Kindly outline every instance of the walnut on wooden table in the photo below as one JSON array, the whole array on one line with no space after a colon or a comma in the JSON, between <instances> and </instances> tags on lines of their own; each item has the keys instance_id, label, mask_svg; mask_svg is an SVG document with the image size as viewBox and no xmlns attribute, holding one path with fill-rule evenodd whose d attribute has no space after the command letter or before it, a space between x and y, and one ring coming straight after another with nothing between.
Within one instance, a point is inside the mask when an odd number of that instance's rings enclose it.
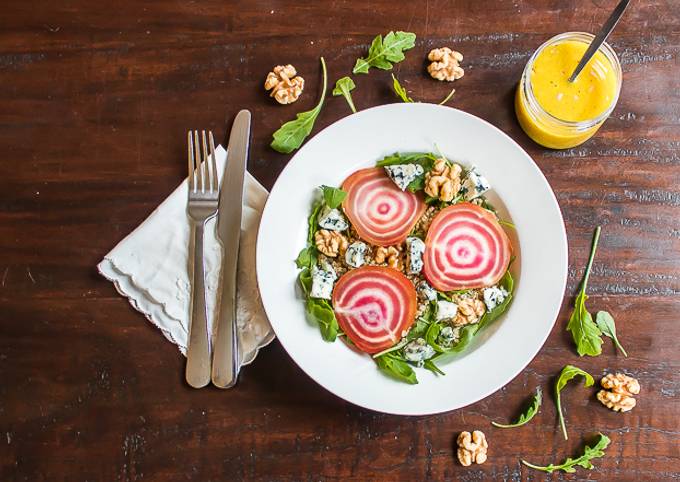
<instances>
[{"instance_id":1,"label":"walnut on wooden table","mask_svg":"<svg viewBox=\"0 0 680 482\"><path fill-rule=\"evenodd\" d=\"M632 410L636 404L636 399L632 396L640 393L640 386L637 379L621 373L608 374L600 380L603 389L598 392L597 397L600 402L614 411L625 412Z\"/></svg>"},{"instance_id":2,"label":"walnut on wooden table","mask_svg":"<svg viewBox=\"0 0 680 482\"><path fill-rule=\"evenodd\" d=\"M432 49L428 54L428 58L431 62L427 69L431 76L436 79L442 81L452 81L460 79L464 76L464 71L459 64L463 59L463 55L459 52L453 50L447 47Z\"/></svg>"},{"instance_id":3,"label":"walnut on wooden table","mask_svg":"<svg viewBox=\"0 0 680 482\"><path fill-rule=\"evenodd\" d=\"M460 433L457 439L458 448L457 451L457 457L462 466L469 466L473 463L482 464L487 460L487 454L488 444L485 436L483 432L476 430L470 434L470 432L464 431Z\"/></svg>"},{"instance_id":4,"label":"walnut on wooden table","mask_svg":"<svg viewBox=\"0 0 680 482\"><path fill-rule=\"evenodd\" d=\"M280 65L276 66L267 76L264 85L265 90L271 91L269 95L281 104L289 104L295 102L301 94L304 88L304 80L301 76L297 76L296 68L290 64L284 66Z\"/></svg>"}]
</instances>

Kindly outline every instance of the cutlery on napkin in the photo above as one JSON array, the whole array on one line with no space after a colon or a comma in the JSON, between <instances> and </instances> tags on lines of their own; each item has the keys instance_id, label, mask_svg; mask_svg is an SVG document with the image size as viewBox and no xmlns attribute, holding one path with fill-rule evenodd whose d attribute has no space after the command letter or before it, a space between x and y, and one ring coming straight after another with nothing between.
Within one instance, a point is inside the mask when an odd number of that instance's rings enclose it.
<instances>
[{"instance_id":1,"label":"cutlery on napkin","mask_svg":"<svg viewBox=\"0 0 680 482\"><path fill-rule=\"evenodd\" d=\"M190 293L188 269L190 226L186 211L188 180L184 180L140 225L105 256L98 266L99 272L113 283L120 294L128 298L131 305L162 331L166 338L175 344L185 355L188 340ZM240 365L246 365L254 361L259 349L272 341L274 334L261 305L255 270L255 248L258 225L268 192L247 172L245 181L238 267L237 312L236 316L240 349ZM209 334L213 335L219 308L220 274L222 263L222 248L216 236L216 218L206 224L204 246ZM226 152L221 145L216 150L218 173L220 177L224 171Z\"/></svg>"}]
</instances>

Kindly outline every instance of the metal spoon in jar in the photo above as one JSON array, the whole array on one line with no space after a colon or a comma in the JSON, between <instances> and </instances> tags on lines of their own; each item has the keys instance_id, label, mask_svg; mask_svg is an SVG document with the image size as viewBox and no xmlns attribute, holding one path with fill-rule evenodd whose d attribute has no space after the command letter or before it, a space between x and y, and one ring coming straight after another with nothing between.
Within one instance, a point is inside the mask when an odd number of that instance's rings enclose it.
<instances>
[{"instance_id":1,"label":"metal spoon in jar","mask_svg":"<svg viewBox=\"0 0 680 482\"><path fill-rule=\"evenodd\" d=\"M630 1L631 0L621 0L604 25L592 41L570 77L568 78L569 82L574 82L582 70L604 42L608 36L613 30L622 16Z\"/></svg>"}]
</instances>

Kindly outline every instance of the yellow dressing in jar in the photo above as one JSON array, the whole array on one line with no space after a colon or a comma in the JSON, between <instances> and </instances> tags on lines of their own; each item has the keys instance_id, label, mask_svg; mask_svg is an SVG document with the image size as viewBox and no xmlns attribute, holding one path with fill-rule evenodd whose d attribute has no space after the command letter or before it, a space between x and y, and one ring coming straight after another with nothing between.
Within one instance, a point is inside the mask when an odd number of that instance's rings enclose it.
<instances>
[{"instance_id":1,"label":"yellow dressing in jar","mask_svg":"<svg viewBox=\"0 0 680 482\"><path fill-rule=\"evenodd\" d=\"M592 40L592 35L581 33L566 33L553 38L540 47L528 62L516 93L515 106L519 124L534 141L544 146L557 149L574 147L588 140L599 128L615 106L621 88L621 69L615 54L605 42L572 84L568 79Z\"/></svg>"}]
</instances>

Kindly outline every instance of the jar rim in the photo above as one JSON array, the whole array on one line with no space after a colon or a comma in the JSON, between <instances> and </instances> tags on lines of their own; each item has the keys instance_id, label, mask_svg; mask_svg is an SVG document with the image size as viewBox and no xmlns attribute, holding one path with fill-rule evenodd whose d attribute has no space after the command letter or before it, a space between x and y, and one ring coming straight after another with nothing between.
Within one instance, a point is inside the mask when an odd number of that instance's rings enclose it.
<instances>
[{"instance_id":1,"label":"jar rim","mask_svg":"<svg viewBox=\"0 0 680 482\"><path fill-rule=\"evenodd\" d=\"M526 65L522 76L522 80L525 97L530 107L535 113L539 112L543 115L547 116L549 120L559 126L580 130L587 130L599 124L609 117L617 104L620 94L622 82L622 73L620 63L618 57L612 48L607 42L604 42L597 51L602 53L607 59L614 70L617 80L617 89L615 95L607 109L595 118L589 119L582 121L571 121L562 119L550 113L542 107L534 95L531 80L531 73L534 62L538 56L546 47L554 45L566 40L575 40L584 42L589 44L594 39L595 35L585 32L575 32L566 32L552 37L539 46L530 58Z\"/></svg>"}]
</instances>

